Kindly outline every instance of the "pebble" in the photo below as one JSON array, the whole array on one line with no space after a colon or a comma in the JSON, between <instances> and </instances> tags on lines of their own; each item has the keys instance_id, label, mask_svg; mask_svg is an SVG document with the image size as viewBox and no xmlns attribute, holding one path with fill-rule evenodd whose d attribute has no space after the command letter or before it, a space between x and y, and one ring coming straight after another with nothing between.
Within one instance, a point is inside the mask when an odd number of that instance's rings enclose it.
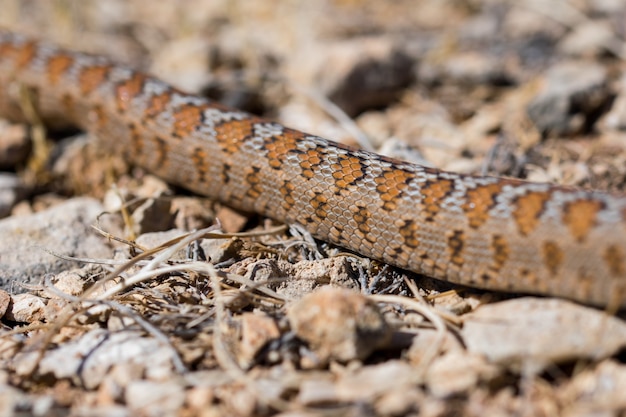
<instances>
[{"instance_id":1,"label":"pebble","mask_svg":"<svg viewBox=\"0 0 626 417\"><path fill-rule=\"evenodd\" d=\"M7 170L25 162L28 156L30 149L30 142L26 126L21 124L10 124L0 120L0 169Z\"/></svg>"},{"instance_id":2,"label":"pebble","mask_svg":"<svg viewBox=\"0 0 626 417\"><path fill-rule=\"evenodd\" d=\"M590 130L598 112L611 99L607 85L607 73L605 68L598 64L581 61L571 61L557 64L550 69L546 74L543 87L527 107L528 115L537 128L545 134L557 136L579 133Z\"/></svg>"},{"instance_id":3,"label":"pebble","mask_svg":"<svg viewBox=\"0 0 626 417\"><path fill-rule=\"evenodd\" d=\"M132 371L131 381L141 375L147 379L164 379L172 376L172 350L157 339L145 336L142 331L120 330L112 333L105 329L96 329L87 332L72 340L64 343L58 347L46 353L39 365L37 372L42 375L50 375L57 379L70 379L74 384L93 390L107 379L115 376L111 371L115 365ZM12 360L11 366L18 375L25 376L30 374L38 351L24 351L17 354Z\"/></svg>"},{"instance_id":4,"label":"pebble","mask_svg":"<svg viewBox=\"0 0 626 417\"><path fill-rule=\"evenodd\" d=\"M587 358L598 359L610 356L626 346L626 323L603 312L560 299L545 299L530 297L524 297L507 301L485 305L464 316L464 324L461 334L469 352L483 355L491 362L532 372L543 370L547 366L566 361Z\"/></svg>"},{"instance_id":5,"label":"pebble","mask_svg":"<svg viewBox=\"0 0 626 417\"><path fill-rule=\"evenodd\" d=\"M608 129L615 130L626 131L626 71L620 80L616 97L610 110L605 116L603 122Z\"/></svg>"},{"instance_id":6,"label":"pebble","mask_svg":"<svg viewBox=\"0 0 626 417\"><path fill-rule=\"evenodd\" d=\"M25 294L17 294L11 297L11 302L4 316L8 320L23 323L31 323L42 320L45 315L46 302L42 298L32 294L23 293Z\"/></svg>"},{"instance_id":7,"label":"pebble","mask_svg":"<svg viewBox=\"0 0 626 417\"><path fill-rule=\"evenodd\" d=\"M577 408L582 408L581 403L585 404L588 414L579 414L582 415L614 415L618 414L626 408L626 397L624 394L626 391L626 365L612 360L600 363L597 367L591 366L585 367L574 379L565 386L562 392L562 398L565 400L563 404L570 404L575 399Z\"/></svg>"},{"instance_id":8,"label":"pebble","mask_svg":"<svg viewBox=\"0 0 626 417\"><path fill-rule=\"evenodd\" d=\"M239 350L238 361L241 367L246 369L252 365L256 356L262 348L266 346L269 341L280 337L280 332L276 323L270 316L259 312L253 313L244 313L241 318L241 340L239 346Z\"/></svg>"},{"instance_id":9,"label":"pebble","mask_svg":"<svg viewBox=\"0 0 626 417\"><path fill-rule=\"evenodd\" d=\"M131 382L126 389L125 397L125 401L133 415L152 416L161 416L174 415L178 414L185 401L185 387L176 380L162 381L164 382L141 380L137 380Z\"/></svg>"},{"instance_id":10,"label":"pebble","mask_svg":"<svg viewBox=\"0 0 626 417\"><path fill-rule=\"evenodd\" d=\"M346 362L353 360L363 360L376 350L385 346L390 342L392 331L375 303L371 302L364 296L353 291L326 286L313 293L307 295L300 300L288 307L287 315L292 329L299 338L306 342L321 362L335 361Z\"/></svg>"},{"instance_id":11,"label":"pebble","mask_svg":"<svg viewBox=\"0 0 626 417\"><path fill-rule=\"evenodd\" d=\"M22 182L17 175L10 173L0 173L0 218L6 217L10 214L13 207L21 200L25 197L26 190Z\"/></svg>"},{"instance_id":12,"label":"pebble","mask_svg":"<svg viewBox=\"0 0 626 417\"><path fill-rule=\"evenodd\" d=\"M576 26L572 32L571 32L560 41L557 47L563 54L573 56L595 57L607 53L607 48L611 45L619 45L619 41L616 37L608 21L590 21Z\"/></svg>"},{"instance_id":13,"label":"pebble","mask_svg":"<svg viewBox=\"0 0 626 417\"><path fill-rule=\"evenodd\" d=\"M5 313L6 313L11 301L11 296L6 291L0 290L0 318L4 317Z\"/></svg>"},{"instance_id":14,"label":"pebble","mask_svg":"<svg viewBox=\"0 0 626 417\"><path fill-rule=\"evenodd\" d=\"M313 54L307 49L306 54L312 57L310 64L313 69L305 71L308 79L304 81L304 85L314 85L321 90L321 93L344 110L349 116L354 116L368 109L384 107L396 100L402 90L414 80L414 61L398 44L388 37L365 37L352 39L341 42L334 42L330 45L319 45ZM301 60L293 60L294 73L300 72L300 78L305 76Z\"/></svg>"},{"instance_id":15,"label":"pebble","mask_svg":"<svg viewBox=\"0 0 626 417\"><path fill-rule=\"evenodd\" d=\"M0 258L0 287L11 292L24 292L19 283L38 285L45 273L57 273L78 266L79 263L58 258L45 251L50 250L56 253L78 257L104 258L111 257L111 250L106 240L96 233L91 227L103 209L99 202L90 198L83 197L70 200L34 214L12 217L0 220ZM106 219L101 219L102 227L107 224ZM105 228L110 231L115 231L107 225Z\"/></svg>"}]
</instances>

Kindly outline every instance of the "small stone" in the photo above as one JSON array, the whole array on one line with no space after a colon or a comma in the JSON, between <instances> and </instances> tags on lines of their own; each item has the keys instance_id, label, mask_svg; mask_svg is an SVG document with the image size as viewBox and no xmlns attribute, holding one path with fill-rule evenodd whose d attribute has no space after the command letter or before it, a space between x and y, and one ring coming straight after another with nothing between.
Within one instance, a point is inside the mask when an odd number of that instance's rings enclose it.
<instances>
[{"instance_id":1,"label":"small stone","mask_svg":"<svg viewBox=\"0 0 626 417\"><path fill-rule=\"evenodd\" d=\"M529 117L541 132L548 135L568 135L590 130L598 115L598 111L605 106L610 98L607 86L607 73L605 68L598 64L584 62L567 62L558 64L549 70L545 78L544 86L530 103L527 108Z\"/></svg>"},{"instance_id":2,"label":"small stone","mask_svg":"<svg viewBox=\"0 0 626 417\"><path fill-rule=\"evenodd\" d=\"M226 206L221 206L215 215L219 222L220 227L227 233L236 233L242 231L249 219L248 217Z\"/></svg>"},{"instance_id":3,"label":"small stone","mask_svg":"<svg viewBox=\"0 0 626 417\"><path fill-rule=\"evenodd\" d=\"M6 291L0 290L0 318L4 317L10 304L11 300L11 296Z\"/></svg>"},{"instance_id":4,"label":"small stone","mask_svg":"<svg viewBox=\"0 0 626 417\"><path fill-rule=\"evenodd\" d=\"M332 285L344 288L358 290L358 272L347 257L343 256L332 257L314 261L305 260L289 266L289 275L298 281L311 281L321 283L329 283Z\"/></svg>"},{"instance_id":5,"label":"small stone","mask_svg":"<svg viewBox=\"0 0 626 417\"><path fill-rule=\"evenodd\" d=\"M271 340L276 339L280 336L280 332L276 323L272 318L264 314L263 313L244 313L241 318L241 341L239 347L239 354L238 361L243 368L248 368L253 364L256 356L263 347Z\"/></svg>"},{"instance_id":6,"label":"small stone","mask_svg":"<svg viewBox=\"0 0 626 417\"><path fill-rule=\"evenodd\" d=\"M86 276L80 273L81 270L72 270L70 271L63 271L55 276L52 280L52 283L56 290L68 295L77 296L84 292L86 281ZM46 295L50 298L60 298L55 291L46 291Z\"/></svg>"},{"instance_id":7,"label":"small stone","mask_svg":"<svg viewBox=\"0 0 626 417\"><path fill-rule=\"evenodd\" d=\"M445 398L457 394L467 392L477 385L478 382L487 379L492 379L499 375L497 366L487 363L482 356L474 354L467 354L467 352L455 352L443 356L436 359L427 370L426 381L428 387L431 393L439 398Z\"/></svg>"},{"instance_id":8,"label":"small stone","mask_svg":"<svg viewBox=\"0 0 626 417\"><path fill-rule=\"evenodd\" d=\"M11 212L12 208L25 196L26 192L24 185L16 175L9 173L0 173L0 218L8 216Z\"/></svg>"},{"instance_id":9,"label":"small stone","mask_svg":"<svg viewBox=\"0 0 626 417\"><path fill-rule=\"evenodd\" d=\"M106 258L111 256L111 250L105 239L98 235L91 227L103 209L98 201L88 198L76 198L31 215L15 216L0 220L0 258L0 287L19 292L25 290L16 283L40 284L43 275L47 273L56 273L78 266L79 263L58 258L45 251L47 249L63 255L71 255L77 257ZM114 232L115 228L106 223L105 229ZM101 218L101 223L107 220Z\"/></svg>"},{"instance_id":10,"label":"small stone","mask_svg":"<svg viewBox=\"0 0 626 417\"><path fill-rule=\"evenodd\" d=\"M626 73L624 73L619 83L618 92L611 108L604 118L604 124L608 129L626 131Z\"/></svg>"},{"instance_id":11,"label":"small stone","mask_svg":"<svg viewBox=\"0 0 626 417\"><path fill-rule=\"evenodd\" d=\"M375 404L376 415L389 416L397 416L416 415L418 408L421 415L442 415L440 414L431 414L427 413L421 414L424 410L424 403L427 399L424 393L418 387L405 386L402 390L390 387L389 391L382 394Z\"/></svg>"},{"instance_id":12,"label":"small stone","mask_svg":"<svg viewBox=\"0 0 626 417\"><path fill-rule=\"evenodd\" d=\"M62 180L63 187L72 190L76 195L85 194L95 197L102 197L110 188L112 178L117 178L128 172L128 165L124 160L120 153L112 152L110 146L101 146L97 139L88 133L84 133L64 139L55 146L53 152L49 154L50 159L49 164L52 168L52 174Z\"/></svg>"},{"instance_id":13,"label":"small stone","mask_svg":"<svg viewBox=\"0 0 626 417\"><path fill-rule=\"evenodd\" d=\"M133 415L159 416L170 415L176 415L184 403L185 399L185 386L173 379L169 381L160 382L144 380L140 380L132 381L126 389L125 397L125 401Z\"/></svg>"},{"instance_id":14,"label":"small stone","mask_svg":"<svg viewBox=\"0 0 626 417\"><path fill-rule=\"evenodd\" d=\"M573 56L587 56L589 57L598 56L607 52L607 47L614 45L621 47L620 41L616 38L609 21L590 21L576 25L571 33L564 37L558 45L558 49L565 54Z\"/></svg>"},{"instance_id":15,"label":"small stone","mask_svg":"<svg viewBox=\"0 0 626 417\"><path fill-rule=\"evenodd\" d=\"M339 402L338 392L330 375L326 377L322 376L318 377L307 378L300 384L298 396L298 402L306 406L322 406L326 404L331 404Z\"/></svg>"},{"instance_id":16,"label":"small stone","mask_svg":"<svg viewBox=\"0 0 626 417\"><path fill-rule=\"evenodd\" d=\"M601 362L598 366L588 366L579 374L574 377L564 388L562 394L563 404L575 404L579 409L583 403L587 409L597 411L592 415L604 415L599 413L602 411L607 412L607 415L613 415L626 408L626 397L624 394L626 391L626 365L611 360Z\"/></svg>"},{"instance_id":17,"label":"small stone","mask_svg":"<svg viewBox=\"0 0 626 417\"><path fill-rule=\"evenodd\" d=\"M203 36L198 36L194 37L188 37L161 45L155 49L151 71L156 74L162 79L171 83L179 88L189 92L198 92L210 81L211 73L209 66L210 60L209 60L211 45L209 41L209 37Z\"/></svg>"},{"instance_id":18,"label":"small stone","mask_svg":"<svg viewBox=\"0 0 626 417\"><path fill-rule=\"evenodd\" d=\"M403 391L411 389L414 387L417 381L415 368L405 362L398 360L390 360L382 363L363 367L350 374L344 375L336 383L338 395L341 400L351 402L378 397L382 394L396 390Z\"/></svg>"},{"instance_id":19,"label":"small stone","mask_svg":"<svg viewBox=\"0 0 626 417\"><path fill-rule=\"evenodd\" d=\"M202 240L200 246L204 252L205 257L213 263L218 263L233 259L239 258L239 254L244 246L244 241L240 239L234 238L219 239L215 238L207 238Z\"/></svg>"},{"instance_id":20,"label":"small stone","mask_svg":"<svg viewBox=\"0 0 626 417\"><path fill-rule=\"evenodd\" d=\"M431 354L433 345L436 344L441 343L440 348L442 352L452 353L464 351L463 347L451 333L446 333L442 342L436 330L423 329L413 337L410 347L406 353L406 357L415 367L422 363L424 356Z\"/></svg>"},{"instance_id":21,"label":"small stone","mask_svg":"<svg viewBox=\"0 0 626 417\"><path fill-rule=\"evenodd\" d=\"M32 294L23 293L25 294L18 294L11 297L11 304L5 314L5 318L8 320L23 323L32 323L37 321L41 321L45 314L46 303L43 299Z\"/></svg>"},{"instance_id":22,"label":"small stone","mask_svg":"<svg viewBox=\"0 0 626 417\"><path fill-rule=\"evenodd\" d=\"M212 208L213 203L210 200L196 197L174 197L171 202L171 211L174 215L174 227L182 230L186 230L190 231L205 228L214 223L214 214Z\"/></svg>"},{"instance_id":23,"label":"small stone","mask_svg":"<svg viewBox=\"0 0 626 417\"><path fill-rule=\"evenodd\" d=\"M111 332L104 329L96 329L84 333L79 337L61 344L57 347L47 352L36 371L42 375L52 375L58 379L70 379L74 384L90 389L98 387L109 375L113 366L119 366L126 372L132 372L131 379L135 379L140 375L147 379L162 379L171 378L173 373L172 366L173 352L169 346L165 346L161 341L153 338L147 337L138 331L122 330ZM18 375L25 376L30 374L37 355L37 351L23 351L14 356L12 365Z\"/></svg>"},{"instance_id":24,"label":"small stone","mask_svg":"<svg viewBox=\"0 0 626 417\"><path fill-rule=\"evenodd\" d=\"M443 70L445 76L456 82L463 83L474 86L478 84L507 84L512 82L511 77L506 73L505 68L500 58L477 52L460 52L452 56L445 62Z\"/></svg>"},{"instance_id":25,"label":"small stone","mask_svg":"<svg viewBox=\"0 0 626 417\"><path fill-rule=\"evenodd\" d=\"M142 204L138 208L133 211L132 215L134 230L136 234L143 234L149 232L158 232L168 230L172 228L174 223L174 217L171 213L171 201L167 198L149 198Z\"/></svg>"},{"instance_id":26,"label":"small stone","mask_svg":"<svg viewBox=\"0 0 626 417\"><path fill-rule=\"evenodd\" d=\"M530 297L516 299L485 305L464 316L464 323L461 334L469 352L483 355L492 363L503 364L514 369L520 369L531 372L540 371L550 364L585 358L599 359L610 356L626 346L626 325L623 321L597 310L560 299L545 299Z\"/></svg>"},{"instance_id":27,"label":"small stone","mask_svg":"<svg viewBox=\"0 0 626 417\"><path fill-rule=\"evenodd\" d=\"M189 233L184 231L176 229L171 229L171 230L147 233L142 234L136 238L135 243L141 247L150 250L159 247L167 242ZM188 259L188 248L186 247L180 249L177 253L173 255L172 259L177 260L184 260Z\"/></svg>"},{"instance_id":28,"label":"small stone","mask_svg":"<svg viewBox=\"0 0 626 417\"><path fill-rule=\"evenodd\" d=\"M0 124L0 170L8 170L25 162L30 150L30 142L26 126L21 124L10 124L3 121Z\"/></svg>"},{"instance_id":29,"label":"small stone","mask_svg":"<svg viewBox=\"0 0 626 417\"><path fill-rule=\"evenodd\" d=\"M315 84L316 88L320 88L323 94L340 107L351 117L369 109L384 107L397 99L404 88L410 84L414 77L414 60L388 37L364 37L322 46L315 48L317 53L322 54L313 60L309 58L310 64L315 68L309 73L310 80L304 84ZM293 66L302 74L302 60L293 60Z\"/></svg>"},{"instance_id":30,"label":"small stone","mask_svg":"<svg viewBox=\"0 0 626 417\"><path fill-rule=\"evenodd\" d=\"M326 286L294 303L288 309L288 318L293 330L299 338L306 342L322 362L334 360L345 362L357 359L362 360L366 358L374 351L388 344L391 338L391 330L375 303L371 302L364 296L351 290L341 289Z\"/></svg>"}]
</instances>

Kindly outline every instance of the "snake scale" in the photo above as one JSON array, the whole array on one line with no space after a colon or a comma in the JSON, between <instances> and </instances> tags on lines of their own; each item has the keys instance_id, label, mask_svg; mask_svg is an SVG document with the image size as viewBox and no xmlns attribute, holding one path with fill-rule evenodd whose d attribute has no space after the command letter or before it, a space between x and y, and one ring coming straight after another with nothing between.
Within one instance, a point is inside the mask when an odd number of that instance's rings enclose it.
<instances>
[{"instance_id":1,"label":"snake scale","mask_svg":"<svg viewBox=\"0 0 626 417\"><path fill-rule=\"evenodd\" d=\"M174 184L215 199L240 210L258 213L286 223L301 225L315 237L401 268L450 282L490 290L553 295L598 305L626 306L626 196L497 177L464 175L433 169L358 150L269 121L178 90L157 79L100 57L65 50L6 31L0 31L0 116L19 121L25 120L19 105L20 88L32 90L38 114L47 122L66 121L92 133L100 140L123 153L129 161Z\"/></svg>"}]
</instances>

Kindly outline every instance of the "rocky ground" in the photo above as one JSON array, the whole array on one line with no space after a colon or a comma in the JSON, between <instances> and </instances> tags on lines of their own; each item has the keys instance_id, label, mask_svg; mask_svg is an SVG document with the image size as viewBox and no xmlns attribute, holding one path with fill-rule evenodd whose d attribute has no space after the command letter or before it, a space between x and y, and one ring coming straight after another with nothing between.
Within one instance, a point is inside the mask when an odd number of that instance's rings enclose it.
<instances>
[{"instance_id":1,"label":"rocky ground","mask_svg":"<svg viewBox=\"0 0 626 417\"><path fill-rule=\"evenodd\" d=\"M606 416L626 414L626 323L623 316L557 299L496 294L459 288L391 268L313 240L299 230L231 210L172 187L115 157L115 144L97 148L95 139L80 132L54 132L0 120L0 316L0 415L70 415L291 416L336 415ZM626 4L620 0L553 0L549 1L461 0L208 1L38 1L0 0L0 26L76 49L102 54L151 72L177 86L309 132L418 163L459 172L503 175L624 193L626 187Z\"/></svg>"}]
</instances>

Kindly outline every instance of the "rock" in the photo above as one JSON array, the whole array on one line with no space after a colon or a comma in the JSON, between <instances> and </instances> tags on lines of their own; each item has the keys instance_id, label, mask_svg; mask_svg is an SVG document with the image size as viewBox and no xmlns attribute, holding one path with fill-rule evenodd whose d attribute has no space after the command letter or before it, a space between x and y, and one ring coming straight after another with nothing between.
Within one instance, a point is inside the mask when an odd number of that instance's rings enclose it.
<instances>
[{"instance_id":1,"label":"rock","mask_svg":"<svg viewBox=\"0 0 626 417\"><path fill-rule=\"evenodd\" d=\"M555 65L546 74L543 87L527 107L529 117L539 130L548 135L566 135L589 131L598 117L601 110L610 99L607 83L607 73L605 68L598 64L579 61L572 61Z\"/></svg>"},{"instance_id":2,"label":"rock","mask_svg":"<svg viewBox=\"0 0 626 417\"><path fill-rule=\"evenodd\" d=\"M401 140L396 137L391 137L379 148L378 152L386 156L425 166L429 166L429 162L424 157L420 151Z\"/></svg>"},{"instance_id":3,"label":"rock","mask_svg":"<svg viewBox=\"0 0 626 417\"><path fill-rule=\"evenodd\" d=\"M158 197L159 198L149 198L145 201L136 209L132 213L133 224L135 233L140 234L150 232L157 232L169 230L174 226L174 216L171 212L171 199Z\"/></svg>"},{"instance_id":4,"label":"rock","mask_svg":"<svg viewBox=\"0 0 626 417\"><path fill-rule=\"evenodd\" d=\"M73 296L78 296L84 292L89 276L88 272L81 269L74 269L67 271L63 271L52 278L51 283L54 287L56 291L50 291L47 289L44 290L45 295L50 298L59 298L59 292Z\"/></svg>"},{"instance_id":5,"label":"rock","mask_svg":"<svg viewBox=\"0 0 626 417\"><path fill-rule=\"evenodd\" d=\"M87 194L91 196L99 198L105 195L111 188L111 180L122 176L128 172L129 167L120 153L113 152L110 144L100 143L96 137L87 133L83 133L75 136L67 137L54 146L47 163L51 168L52 174L59 179L62 186L77 195Z\"/></svg>"},{"instance_id":6,"label":"rock","mask_svg":"<svg viewBox=\"0 0 626 417\"><path fill-rule=\"evenodd\" d=\"M414 80L414 61L394 41L387 37L364 37L320 46L314 49L319 55L314 60L301 57L314 68L308 73L309 79L304 83L321 89L322 94L343 109L348 115L353 116L369 109L384 107L396 100L403 89ZM293 71L302 71L303 61L295 59L292 63Z\"/></svg>"},{"instance_id":7,"label":"rock","mask_svg":"<svg viewBox=\"0 0 626 417\"><path fill-rule=\"evenodd\" d=\"M401 391L407 390L414 386L417 381L415 368L406 363L399 360L390 360L383 363L364 367L348 375L343 376L336 384L339 397L344 401L361 401L367 398L374 398L387 392L400 390Z\"/></svg>"},{"instance_id":8,"label":"rock","mask_svg":"<svg viewBox=\"0 0 626 417\"><path fill-rule=\"evenodd\" d=\"M130 383L126 390L125 401L131 411L132 414L146 416L160 416L175 415L179 412L185 401L185 387L177 381L173 379L168 381L161 382L141 380L137 380Z\"/></svg>"},{"instance_id":9,"label":"rock","mask_svg":"<svg viewBox=\"0 0 626 417\"><path fill-rule=\"evenodd\" d=\"M46 252L45 248L60 254L78 257L106 258L111 256L111 250L106 241L92 229L91 225L95 224L97 216L104 210L98 201L88 198L75 198L35 214L22 216L15 216L0 220L0 235L4 238L0 239L0 287L13 292L22 292L23 288L15 283L38 284L45 273L56 273L78 266L79 263L58 258Z\"/></svg>"},{"instance_id":10,"label":"rock","mask_svg":"<svg viewBox=\"0 0 626 417\"><path fill-rule=\"evenodd\" d=\"M69 379L78 386L93 389L99 386L108 376L114 366L119 366L132 369L135 374L135 378L141 375L145 378L161 379L172 376L173 371L172 360L173 351L158 340L144 336L143 332L124 330L113 332L103 329L95 329L88 332L47 352L40 362L37 372L40 375L50 375L57 379ZM38 353L37 351L23 351L15 356L12 365L18 375L26 376L30 373Z\"/></svg>"},{"instance_id":11,"label":"rock","mask_svg":"<svg viewBox=\"0 0 626 417\"><path fill-rule=\"evenodd\" d=\"M5 318L11 321L23 323L31 323L42 320L45 314L46 303L43 299L35 295L25 293L23 294L18 294L11 297L11 302L8 309L5 314Z\"/></svg>"},{"instance_id":12,"label":"rock","mask_svg":"<svg viewBox=\"0 0 626 417\"><path fill-rule=\"evenodd\" d=\"M6 217L11 213L11 209L25 196L26 192L25 188L20 179L15 175L11 173L0 173L0 218Z\"/></svg>"},{"instance_id":13,"label":"rock","mask_svg":"<svg viewBox=\"0 0 626 417\"><path fill-rule=\"evenodd\" d=\"M598 56L606 53L608 48L612 45L621 47L619 41L612 30L610 22L606 21L588 21L575 26L572 32L563 38L557 46L560 51L567 55L576 56Z\"/></svg>"},{"instance_id":14,"label":"rock","mask_svg":"<svg viewBox=\"0 0 626 417\"><path fill-rule=\"evenodd\" d=\"M162 79L188 92L197 92L209 82L211 75L211 70L209 67L211 45L209 41L209 37L203 36L190 37L160 45L155 51L155 56L151 67L151 71Z\"/></svg>"},{"instance_id":15,"label":"rock","mask_svg":"<svg viewBox=\"0 0 626 417\"><path fill-rule=\"evenodd\" d=\"M276 339L280 336L280 332L276 323L272 318L265 314L254 312L256 313L244 313L241 318L241 340L239 346L239 350L238 361L241 367L246 369L253 365L255 357L264 346L271 340Z\"/></svg>"},{"instance_id":16,"label":"rock","mask_svg":"<svg viewBox=\"0 0 626 417\"><path fill-rule=\"evenodd\" d=\"M496 56L492 56L482 53L473 51L457 53L447 59L443 65L442 71L435 72L455 82L475 86L481 84L491 84L496 85L509 84L513 82L512 76L507 73L501 57ZM437 82L443 82L440 78Z\"/></svg>"},{"instance_id":17,"label":"rock","mask_svg":"<svg viewBox=\"0 0 626 417\"><path fill-rule=\"evenodd\" d=\"M218 223L223 230L228 233L234 233L241 232L245 227L249 220L249 217L244 215L241 213L226 206L221 206L215 215L218 220Z\"/></svg>"},{"instance_id":18,"label":"rock","mask_svg":"<svg viewBox=\"0 0 626 417\"><path fill-rule=\"evenodd\" d=\"M585 409L588 414L577 414L582 415L613 415L626 408L626 396L623 395L626 391L626 365L610 360L602 362L597 366L588 366L564 387L562 393L563 404L575 404L572 408ZM563 415L570 415L566 413Z\"/></svg>"},{"instance_id":19,"label":"rock","mask_svg":"<svg viewBox=\"0 0 626 417\"><path fill-rule=\"evenodd\" d=\"M30 150L30 142L26 126L21 124L10 124L3 121L0 124L0 170L7 170L24 163Z\"/></svg>"},{"instance_id":20,"label":"rock","mask_svg":"<svg viewBox=\"0 0 626 417\"><path fill-rule=\"evenodd\" d=\"M624 73L619 83L618 91L617 95L609 112L604 116L603 122L607 129L626 131L626 73Z\"/></svg>"},{"instance_id":21,"label":"rock","mask_svg":"<svg viewBox=\"0 0 626 417\"><path fill-rule=\"evenodd\" d=\"M362 360L368 357L373 351L386 345L390 341L392 332L378 308L375 304L362 295L353 291L326 286L315 292L306 296L289 306L287 315L292 329L301 340L305 341L314 352L322 363L334 360L346 362L356 359Z\"/></svg>"},{"instance_id":22,"label":"rock","mask_svg":"<svg viewBox=\"0 0 626 417\"><path fill-rule=\"evenodd\" d=\"M476 387L478 383L487 380L491 380L500 375L498 368L494 365L489 364L482 356L456 352L442 356L436 359L427 370L426 383L431 393L437 397L443 398L469 391Z\"/></svg>"},{"instance_id":23,"label":"rock","mask_svg":"<svg viewBox=\"0 0 626 417\"><path fill-rule=\"evenodd\" d=\"M491 362L531 372L540 371L550 364L586 358L598 359L608 357L626 346L626 323L601 311L579 305L565 300L526 297L482 306L475 311L464 316L464 324L461 334L469 352L483 355Z\"/></svg>"},{"instance_id":24,"label":"rock","mask_svg":"<svg viewBox=\"0 0 626 417\"><path fill-rule=\"evenodd\" d=\"M11 296L6 291L0 290L0 318L4 317L10 304L11 300Z\"/></svg>"},{"instance_id":25,"label":"rock","mask_svg":"<svg viewBox=\"0 0 626 417\"><path fill-rule=\"evenodd\" d=\"M136 202L127 208L131 213L131 221L132 232L136 235L140 235L145 233L166 231L174 227L175 214L172 209L172 200L171 196L172 192L168 184L159 178L151 175L146 175L140 179L140 181L134 183L132 187L108 189L104 196L104 201L107 211L115 211L120 210L123 205L131 201Z\"/></svg>"},{"instance_id":26,"label":"rock","mask_svg":"<svg viewBox=\"0 0 626 417\"><path fill-rule=\"evenodd\" d=\"M5 416L9 416L17 414L17 410L21 410L20 412L27 414L35 408L41 412L38 414L32 413L32 415L45 415L49 413L54 413L53 408L54 403L52 395L43 395L35 396L29 395L22 390L4 383L0 385L0 415Z\"/></svg>"},{"instance_id":27,"label":"rock","mask_svg":"<svg viewBox=\"0 0 626 417\"><path fill-rule=\"evenodd\" d=\"M265 285L287 299L299 299L321 285L331 284L345 288L358 289L358 273L352 264L349 257L338 256L333 258L326 258L314 261L303 260L294 264L287 261L267 259L256 260L248 258L234 265L229 272L241 275L256 282L270 281Z\"/></svg>"},{"instance_id":28,"label":"rock","mask_svg":"<svg viewBox=\"0 0 626 417\"><path fill-rule=\"evenodd\" d=\"M167 231L154 232L150 233L145 233L137 237L135 241L139 246L148 250L156 248L164 244L169 241L177 238L188 233L184 231L176 229L172 229ZM179 250L171 259L174 260L188 260L188 250L186 247Z\"/></svg>"},{"instance_id":29,"label":"rock","mask_svg":"<svg viewBox=\"0 0 626 417\"><path fill-rule=\"evenodd\" d=\"M172 197L170 212L174 214L174 227L183 230L189 231L202 229L207 227L214 223L214 214L212 208L213 203L211 200L198 197Z\"/></svg>"},{"instance_id":30,"label":"rock","mask_svg":"<svg viewBox=\"0 0 626 417\"><path fill-rule=\"evenodd\" d=\"M217 238L207 238L202 240L200 246L204 252L204 256L213 263L218 263L227 261L233 259L240 259L240 253L244 246L244 241L237 238L215 239ZM219 230L215 232L219 234Z\"/></svg>"}]
</instances>

